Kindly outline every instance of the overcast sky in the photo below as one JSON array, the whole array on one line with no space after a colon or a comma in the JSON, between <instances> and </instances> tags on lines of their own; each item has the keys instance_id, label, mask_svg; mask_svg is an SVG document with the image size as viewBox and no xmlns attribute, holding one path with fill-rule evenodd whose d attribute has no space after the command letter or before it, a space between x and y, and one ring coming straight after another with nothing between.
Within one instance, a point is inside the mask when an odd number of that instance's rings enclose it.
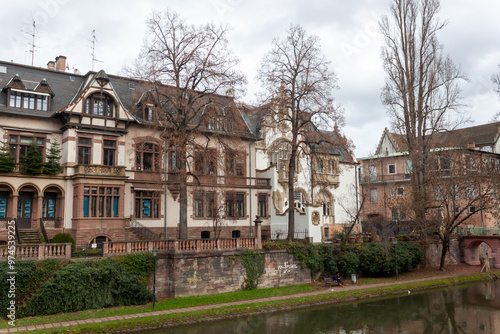
<instances>
[{"instance_id":1,"label":"overcast sky","mask_svg":"<svg viewBox=\"0 0 500 334\"><path fill-rule=\"evenodd\" d=\"M211 21L231 25L230 46L241 62L241 68L248 80L247 93L242 101L255 104L255 94L259 88L256 76L261 59L270 48L273 37L283 37L291 22L301 24L308 32L319 36L324 54L331 62L331 69L337 74L340 89L334 93L337 101L344 106L346 119L345 133L354 143L356 157L362 157L374 152L385 127L389 127L388 118L379 97L385 76L380 59L381 37L376 23L387 11L391 0L360 0L356 1L328 0L265 0L144 0L96 1L58 0L2 1L0 16L1 38L0 59L31 65L30 49L32 21L36 21L37 33L34 66L45 67L48 61L59 55L66 55L70 68L76 68L83 74L92 69L91 43L92 31L96 31L95 57L102 62L95 62L95 70L103 69L110 74L120 74L124 65L130 65L139 53L146 28L145 22L152 10L174 9L189 23L206 23ZM499 71L500 55L500 0L442 0L440 18L449 22L438 37L452 58L468 75L471 82L463 84L464 98L475 124L487 123L500 109L500 102L489 77Z\"/></svg>"}]
</instances>

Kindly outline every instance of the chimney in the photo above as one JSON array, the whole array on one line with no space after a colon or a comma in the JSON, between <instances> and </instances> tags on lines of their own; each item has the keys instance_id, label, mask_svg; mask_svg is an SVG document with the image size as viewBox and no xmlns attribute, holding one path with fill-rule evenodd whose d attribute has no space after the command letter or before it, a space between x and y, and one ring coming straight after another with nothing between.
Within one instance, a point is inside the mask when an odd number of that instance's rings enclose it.
<instances>
[{"instance_id":1,"label":"chimney","mask_svg":"<svg viewBox=\"0 0 500 334\"><path fill-rule=\"evenodd\" d=\"M55 65L55 69L58 71L65 71L66 67L66 57L64 56L59 56L57 57L56 58Z\"/></svg>"},{"instance_id":2,"label":"chimney","mask_svg":"<svg viewBox=\"0 0 500 334\"><path fill-rule=\"evenodd\" d=\"M53 61L49 61L47 64L47 69L51 70L55 70L55 62Z\"/></svg>"}]
</instances>

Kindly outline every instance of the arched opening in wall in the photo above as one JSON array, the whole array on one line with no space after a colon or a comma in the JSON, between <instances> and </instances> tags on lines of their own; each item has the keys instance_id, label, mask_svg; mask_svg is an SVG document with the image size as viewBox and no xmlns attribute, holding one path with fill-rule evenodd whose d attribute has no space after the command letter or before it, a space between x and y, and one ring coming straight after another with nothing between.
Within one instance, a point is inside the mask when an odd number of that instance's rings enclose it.
<instances>
[{"instance_id":1,"label":"arched opening in wall","mask_svg":"<svg viewBox=\"0 0 500 334\"><path fill-rule=\"evenodd\" d=\"M52 186L48 186L44 191L42 203L42 220L45 228L59 228L63 227L62 219L63 215L63 209L64 197L62 191L58 187Z\"/></svg>"},{"instance_id":2,"label":"arched opening in wall","mask_svg":"<svg viewBox=\"0 0 500 334\"><path fill-rule=\"evenodd\" d=\"M19 192L17 207L17 227L20 229L31 229L33 224L34 214L39 211L37 197L39 193L38 189L35 185L27 184L20 187Z\"/></svg>"},{"instance_id":3,"label":"arched opening in wall","mask_svg":"<svg viewBox=\"0 0 500 334\"><path fill-rule=\"evenodd\" d=\"M14 217L14 213L11 211L13 211L11 207L12 195L12 189L9 187L5 185L0 185L0 222L4 220L6 225L8 219Z\"/></svg>"},{"instance_id":4,"label":"arched opening in wall","mask_svg":"<svg viewBox=\"0 0 500 334\"><path fill-rule=\"evenodd\" d=\"M491 248L487 243L483 242L482 242L476 246L477 248L480 264L482 268L486 263L486 261L490 268L493 268L495 264L493 259L492 256L492 252Z\"/></svg>"},{"instance_id":5,"label":"arched opening in wall","mask_svg":"<svg viewBox=\"0 0 500 334\"><path fill-rule=\"evenodd\" d=\"M202 231L201 234L201 239L210 239L210 231Z\"/></svg>"},{"instance_id":6,"label":"arched opening in wall","mask_svg":"<svg viewBox=\"0 0 500 334\"><path fill-rule=\"evenodd\" d=\"M233 230L232 233L232 238L240 238L241 233L240 230Z\"/></svg>"},{"instance_id":7,"label":"arched opening in wall","mask_svg":"<svg viewBox=\"0 0 500 334\"><path fill-rule=\"evenodd\" d=\"M111 242L111 239L106 236L97 236L89 242L90 249L91 248L103 249L103 243L106 242Z\"/></svg>"}]
</instances>

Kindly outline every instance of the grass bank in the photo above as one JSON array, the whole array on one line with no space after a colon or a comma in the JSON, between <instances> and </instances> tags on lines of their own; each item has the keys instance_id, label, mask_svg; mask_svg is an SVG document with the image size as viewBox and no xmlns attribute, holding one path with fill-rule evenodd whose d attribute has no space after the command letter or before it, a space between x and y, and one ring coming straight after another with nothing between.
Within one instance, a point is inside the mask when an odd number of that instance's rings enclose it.
<instances>
[{"instance_id":1,"label":"grass bank","mask_svg":"<svg viewBox=\"0 0 500 334\"><path fill-rule=\"evenodd\" d=\"M182 298L165 301L157 304L155 311L194 306L218 304L234 301L250 300L247 304L191 311L187 312L180 310L176 313L147 316L130 319L52 329L46 329L42 331L35 331L31 333L119 333L129 331L169 327L260 314L327 304L339 303L403 293L444 287L482 281L490 279L486 274L459 276L441 279L430 279L425 281L401 283L392 282L393 284L369 288L361 288L354 290L341 290L302 297L291 296L286 299L252 303L251 300L260 298L283 296L315 290L315 288L307 285L275 289L268 289L238 292L213 296L202 296ZM150 307L123 308L111 310L96 310L92 318L145 312L152 311ZM61 317L65 315L54 315L56 316L22 319L16 326L26 326L28 321L30 325L43 323L60 322L57 317ZM88 311L71 314L66 320L72 320L88 318ZM291 293L294 289L297 292Z\"/></svg>"}]
</instances>

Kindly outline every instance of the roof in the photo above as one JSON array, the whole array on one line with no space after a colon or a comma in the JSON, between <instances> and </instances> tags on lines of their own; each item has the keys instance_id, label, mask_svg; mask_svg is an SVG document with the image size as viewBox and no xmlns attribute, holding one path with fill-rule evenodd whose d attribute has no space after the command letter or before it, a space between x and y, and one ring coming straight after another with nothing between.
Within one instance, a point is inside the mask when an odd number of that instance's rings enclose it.
<instances>
[{"instance_id":1,"label":"roof","mask_svg":"<svg viewBox=\"0 0 500 334\"><path fill-rule=\"evenodd\" d=\"M471 144L480 147L490 145L494 145L498 140L500 136L500 122L494 122L481 125L446 131L439 132L434 135L432 146L433 148L444 147L465 147ZM391 142L396 152L404 152L408 151L408 148L405 135L393 133L386 128L382 135L377 148L377 154L384 154L381 151L381 147L384 137L387 136Z\"/></svg>"},{"instance_id":2,"label":"roof","mask_svg":"<svg viewBox=\"0 0 500 334\"><path fill-rule=\"evenodd\" d=\"M44 117L49 117L61 109L69 105L85 78L85 76L76 74L58 71L8 62L0 61L0 66L5 67L6 71L0 71L0 86L4 89L17 74L24 85L25 90L31 90L50 94L49 90L42 90L42 86L38 88L34 83L41 84L45 80L54 95L51 104L51 110L46 114L38 112L33 116ZM33 114L33 111L23 110L16 110L7 107L6 94L0 94L0 112L4 112L18 114Z\"/></svg>"}]
</instances>

